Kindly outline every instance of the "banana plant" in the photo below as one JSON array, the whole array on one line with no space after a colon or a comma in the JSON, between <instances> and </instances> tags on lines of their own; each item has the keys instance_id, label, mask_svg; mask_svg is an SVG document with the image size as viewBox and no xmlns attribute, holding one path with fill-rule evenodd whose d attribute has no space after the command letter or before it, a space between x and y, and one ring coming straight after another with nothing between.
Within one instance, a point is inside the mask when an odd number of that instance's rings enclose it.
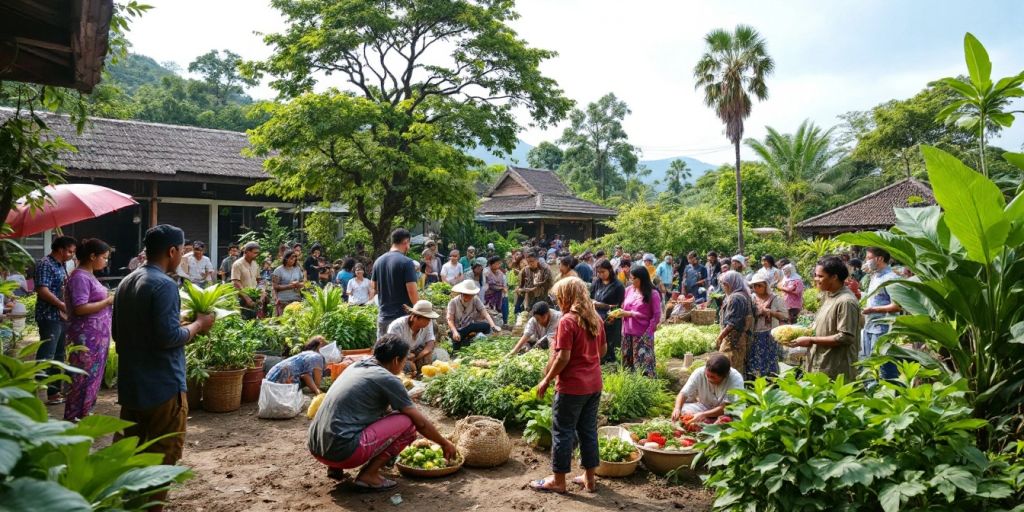
<instances>
[{"instance_id":1,"label":"banana plant","mask_svg":"<svg viewBox=\"0 0 1024 512\"><path fill-rule=\"evenodd\" d=\"M181 311L184 318L189 321L194 320L197 314L214 314L218 319L238 313L237 308L237 292L232 285L224 283L216 283L204 288L195 285L186 279L180 292L181 302Z\"/></svg>"}]
</instances>

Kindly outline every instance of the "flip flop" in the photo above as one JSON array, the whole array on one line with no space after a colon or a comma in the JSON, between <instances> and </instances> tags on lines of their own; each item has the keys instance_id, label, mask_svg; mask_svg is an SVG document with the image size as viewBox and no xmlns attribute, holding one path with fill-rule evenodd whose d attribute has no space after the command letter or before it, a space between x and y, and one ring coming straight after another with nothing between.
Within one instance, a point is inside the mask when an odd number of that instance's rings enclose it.
<instances>
[{"instance_id":1,"label":"flip flop","mask_svg":"<svg viewBox=\"0 0 1024 512\"><path fill-rule=\"evenodd\" d=\"M545 492L559 494L567 494L567 490L561 490L545 487L546 479L537 479L539 480L534 480L529 483L529 487L533 490L539 492Z\"/></svg>"},{"instance_id":2,"label":"flip flop","mask_svg":"<svg viewBox=\"0 0 1024 512\"><path fill-rule=\"evenodd\" d=\"M577 485L583 488L586 492L591 493L597 493L596 484L596 478L595 481L595 489L587 489L586 484L586 480L584 476L576 476L571 479L572 483Z\"/></svg>"},{"instance_id":3,"label":"flip flop","mask_svg":"<svg viewBox=\"0 0 1024 512\"><path fill-rule=\"evenodd\" d=\"M386 478L382 478L382 483L378 485L372 485L362 481L356 480L354 483L357 489L366 492L383 492L395 488L399 484L395 481Z\"/></svg>"}]
</instances>

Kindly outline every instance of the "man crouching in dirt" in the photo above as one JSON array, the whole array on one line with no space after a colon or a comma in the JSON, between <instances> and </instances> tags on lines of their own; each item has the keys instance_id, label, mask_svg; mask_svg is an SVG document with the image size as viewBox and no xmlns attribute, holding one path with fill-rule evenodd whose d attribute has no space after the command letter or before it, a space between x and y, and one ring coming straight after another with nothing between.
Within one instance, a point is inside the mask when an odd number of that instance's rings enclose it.
<instances>
[{"instance_id":1,"label":"man crouching in dirt","mask_svg":"<svg viewBox=\"0 0 1024 512\"><path fill-rule=\"evenodd\" d=\"M343 470L363 466L356 476L355 485L362 490L383 491L394 488L398 483L381 476L380 471L390 459L397 457L401 451L415 440L417 431L425 437L441 446L446 460L455 460L456 449L415 406L397 375L402 371L410 350L408 343L396 335L389 334L380 338L375 344L372 357L355 363L348 367L330 388L310 427L308 447L316 459L329 467L328 476L335 479L344 478Z\"/></svg>"}]
</instances>

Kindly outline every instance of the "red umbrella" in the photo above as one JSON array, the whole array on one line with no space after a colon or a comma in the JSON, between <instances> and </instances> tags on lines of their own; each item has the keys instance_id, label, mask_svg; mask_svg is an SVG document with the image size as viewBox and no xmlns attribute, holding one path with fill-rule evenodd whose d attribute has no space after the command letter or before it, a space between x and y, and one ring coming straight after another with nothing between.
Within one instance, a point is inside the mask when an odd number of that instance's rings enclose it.
<instances>
[{"instance_id":1,"label":"red umbrella","mask_svg":"<svg viewBox=\"0 0 1024 512\"><path fill-rule=\"evenodd\" d=\"M29 236L52 229L97 217L120 209L138 204L131 196L102 186L87 184L62 184L45 188L47 196L41 209L33 210L26 204L26 198L18 199L18 205L8 213L6 221L14 231L7 237L16 238Z\"/></svg>"}]
</instances>

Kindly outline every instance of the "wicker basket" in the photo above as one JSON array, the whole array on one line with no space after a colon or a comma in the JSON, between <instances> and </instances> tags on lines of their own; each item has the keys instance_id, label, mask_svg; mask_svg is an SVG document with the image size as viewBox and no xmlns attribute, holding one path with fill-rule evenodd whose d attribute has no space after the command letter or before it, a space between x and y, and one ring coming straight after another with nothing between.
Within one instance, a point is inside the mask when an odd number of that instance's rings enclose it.
<instances>
[{"instance_id":1,"label":"wicker basket","mask_svg":"<svg viewBox=\"0 0 1024 512\"><path fill-rule=\"evenodd\" d=\"M711 325L717 322L717 315L715 310L709 309L695 309L690 312L690 321L696 325Z\"/></svg>"},{"instance_id":2,"label":"wicker basket","mask_svg":"<svg viewBox=\"0 0 1024 512\"><path fill-rule=\"evenodd\" d=\"M209 377L203 384L203 409L210 412L231 412L240 408L243 379L246 369L239 370L209 371Z\"/></svg>"},{"instance_id":3,"label":"wicker basket","mask_svg":"<svg viewBox=\"0 0 1024 512\"><path fill-rule=\"evenodd\" d=\"M457 446L459 453L463 455L465 465L471 467L486 468L498 466L508 461L511 451L511 442L501 421L485 416L469 416L459 421L452 436L453 443Z\"/></svg>"},{"instance_id":4,"label":"wicker basket","mask_svg":"<svg viewBox=\"0 0 1024 512\"><path fill-rule=\"evenodd\" d=\"M599 465L595 470L596 476L607 477L624 477L633 474L636 470L642 458L639 450L635 450L630 461L622 462L611 462L600 460ZM632 444L632 441L629 433L625 428L614 426L607 426L598 428L598 438L619 438Z\"/></svg>"},{"instance_id":5,"label":"wicker basket","mask_svg":"<svg viewBox=\"0 0 1024 512\"><path fill-rule=\"evenodd\" d=\"M459 454L455 464L444 468L432 469L428 469L416 468L411 466L407 466L399 462L395 464L401 474L405 476L423 478L437 478L451 475L460 470L465 462L463 457Z\"/></svg>"}]
</instances>

